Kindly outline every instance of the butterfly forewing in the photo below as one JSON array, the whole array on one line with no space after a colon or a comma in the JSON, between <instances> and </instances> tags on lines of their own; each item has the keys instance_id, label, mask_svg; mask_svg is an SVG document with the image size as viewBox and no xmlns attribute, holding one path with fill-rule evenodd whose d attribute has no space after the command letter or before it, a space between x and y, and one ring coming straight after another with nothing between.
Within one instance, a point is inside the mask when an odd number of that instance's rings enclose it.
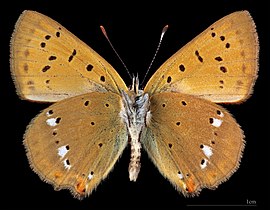
<instances>
[{"instance_id":1,"label":"butterfly forewing","mask_svg":"<svg viewBox=\"0 0 270 210\"><path fill-rule=\"evenodd\" d=\"M95 91L102 92L109 91L119 93L120 89L127 91L126 86L121 78L111 65L100 56L92 49L80 40L57 22L46 16L33 11L24 11L17 22L11 41L11 70L17 89L18 94L24 99L53 102L76 95Z\"/></svg>"},{"instance_id":2,"label":"butterfly forewing","mask_svg":"<svg viewBox=\"0 0 270 210\"><path fill-rule=\"evenodd\" d=\"M149 123L143 143L145 149L152 160L162 174L185 195L192 195L198 193L201 188L214 188L220 183L228 178L238 167L244 145L242 130L231 115L223 108L207 100L194 97L189 95L178 93L163 92L155 94L151 97L151 119Z\"/></svg>"},{"instance_id":3,"label":"butterfly forewing","mask_svg":"<svg viewBox=\"0 0 270 210\"><path fill-rule=\"evenodd\" d=\"M77 197L80 198L90 194L93 189L105 178L112 168L127 144L127 135L125 126L119 117L119 113L121 108L120 96L113 93L100 93L95 92L86 94L63 100L47 108L32 121L28 128L24 138L24 143L27 150L28 157L32 167L40 177L53 184L56 189L67 188Z\"/></svg>"},{"instance_id":4,"label":"butterfly forewing","mask_svg":"<svg viewBox=\"0 0 270 210\"><path fill-rule=\"evenodd\" d=\"M258 57L258 40L254 23L250 15L247 11L243 11L233 13L223 18L216 22L178 51L161 66L148 82L144 90L151 95L160 92L178 92L195 95L216 102L237 102L245 100L251 94L254 83L257 77Z\"/></svg>"}]
</instances>

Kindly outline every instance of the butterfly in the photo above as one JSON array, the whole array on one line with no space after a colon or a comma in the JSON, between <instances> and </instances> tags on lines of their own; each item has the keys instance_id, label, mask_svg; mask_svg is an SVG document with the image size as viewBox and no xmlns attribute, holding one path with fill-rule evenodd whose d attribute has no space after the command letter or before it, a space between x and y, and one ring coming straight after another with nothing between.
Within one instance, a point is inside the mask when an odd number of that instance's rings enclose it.
<instances>
[{"instance_id":1,"label":"butterfly","mask_svg":"<svg viewBox=\"0 0 270 210\"><path fill-rule=\"evenodd\" d=\"M143 148L161 174L180 192L185 196L198 195L202 188L213 189L230 177L238 168L245 144L243 132L231 114L217 103L239 103L244 101L250 96L257 77L259 44L254 22L248 11L240 11L229 14L213 24L170 57L153 75L142 90L137 76L133 78L131 88L127 87L122 79L112 66L95 51L80 40L60 24L48 17L37 12L27 10L20 15L11 39L11 71L17 92L21 99L39 102L55 102L34 118L27 128L23 141L31 167L41 179L51 184L56 189L69 189L75 198L82 199L88 196L111 171L127 145L131 147L130 163L128 168L130 181L137 181L141 165L140 159Z\"/></svg>"}]
</instances>

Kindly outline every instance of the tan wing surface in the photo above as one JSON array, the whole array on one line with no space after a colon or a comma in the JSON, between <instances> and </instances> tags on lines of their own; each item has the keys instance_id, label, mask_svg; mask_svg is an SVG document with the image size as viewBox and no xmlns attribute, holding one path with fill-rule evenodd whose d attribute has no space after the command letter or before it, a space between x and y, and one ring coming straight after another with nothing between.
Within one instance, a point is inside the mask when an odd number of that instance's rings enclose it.
<instances>
[{"instance_id":1,"label":"tan wing surface","mask_svg":"<svg viewBox=\"0 0 270 210\"><path fill-rule=\"evenodd\" d=\"M258 39L254 23L250 15L247 11L240 11L228 15L216 22L178 51L162 65L150 79L145 88L145 91L152 95L156 93L168 91L177 92L194 95L216 102L223 102L231 103L243 101L251 94L254 83L257 77L258 65Z\"/></svg>"},{"instance_id":2,"label":"tan wing surface","mask_svg":"<svg viewBox=\"0 0 270 210\"><path fill-rule=\"evenodd\" d=\"M207 100L180 93L163 93L154 94L151 98L151 105L150 109L152 117L149 123L145 137L142 142L145 149L152 160L162 174L181 192L186 196L198 194L202 188L213 188L218 186L222 182L228 179L238 167L244 146L243 134L239 126L230 114L223 108Z\"/></svg>"},{"instance_id":3,"label":"tan wing surface","mask_svg":"<svg viewBox=\"0 0 270 210\"><path fill-rule=\"evenodd\" d=\"M11 69L13 77L18 93L21 98L36 101L45 101L52 102L61 100L65 98L89 92L97 91L99 92L110 91L118 94L120 89L128 90L125 84L113 67L93 50L57 22L46 16L34 11L24 11L18 20L15 27L11 42Z\"/></svg>"},{"instance_id":4,"label":"tan wing surface","mask_svg":"<svg viewBox=\"0 0 270 210\"><path fill-rule=\"evenodd\" d=\"M43 180L53 185L55 189L60 189L64 188L69 189L76 198L83 198L90 194L95 188L108 174L112 169L116 161L119 157L126 146L128 141L127 131L125 126L119 117L119 113L121 108L121 99L118 94L93 92L93 93L86 94L63 100L50 106L35 118L33 120L29 126L24 137L24 144L27 150L27 155L32 168Z\"/></svg>"}]
</instances>

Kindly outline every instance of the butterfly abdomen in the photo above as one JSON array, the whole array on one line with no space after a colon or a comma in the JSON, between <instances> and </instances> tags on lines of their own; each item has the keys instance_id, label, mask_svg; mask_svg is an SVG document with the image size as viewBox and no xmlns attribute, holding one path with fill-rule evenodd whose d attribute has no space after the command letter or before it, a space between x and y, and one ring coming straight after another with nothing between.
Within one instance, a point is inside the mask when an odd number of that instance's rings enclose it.
<instances>
[{"instance_id":1,"label":"butterfly abdomen","mask_svg":"<svg viewBox=\"0 0 270 210\"><path fill-rule=\"evenodd\" d=\"M122 96L122 108L120 114L120 116L125 124L127 128L128 134L130 138L131 152L131 157L129 167L129 175L130 181L136 181L139 173L141 164L140 165L141 148L142 148L140 139L145 128L147 122L147 118L149 118L149 97L147 93L143 95L143 91L135 91L138 90L133 88L127 93L121 90Z\"/></svg>"}]
</instances>

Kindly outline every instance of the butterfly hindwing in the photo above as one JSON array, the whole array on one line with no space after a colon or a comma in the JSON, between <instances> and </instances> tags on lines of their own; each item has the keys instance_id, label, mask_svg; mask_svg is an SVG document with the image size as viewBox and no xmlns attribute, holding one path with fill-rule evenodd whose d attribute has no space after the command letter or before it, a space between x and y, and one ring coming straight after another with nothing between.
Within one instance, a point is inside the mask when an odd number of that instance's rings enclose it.
<instances>
[{"instance_id":1,"label":"butterfly hindwing","mask_svg":"<svg viewBox=\"0 0 270 210\"><path fill-rule=\"evenodd\" d=\"M207 100L184 94L178 93L163 92L155 94L151 97L150 102L151 119L148 123L146 134L142 142L145 149L152 160L162 174L180 191L185 195L193 195L198 193L201 188L213 188L223 181L225 181L238 167L244 146L244 143L242 131L232 116L223 108Z\"/></svg>"},{"instance_id":2,"label":"butterfly hindwing","mask_svg":"<svg viewBox=\"0 0 270 210\"><path fill-rule=\"evenodd\" d=\"M28 128L24 137L24 144L26 148L29 160L34 171L43 179L52 184L56 189L67 188L71 190L75 197L82 198L90 194L93 189L106 177L113 167L128 142L128 138L125 126L118 115L121 108L120 96L113 93L102 93L95 92L66 99L52 105L39 114L31 123Z\"/></svg>"}]
</instances>

